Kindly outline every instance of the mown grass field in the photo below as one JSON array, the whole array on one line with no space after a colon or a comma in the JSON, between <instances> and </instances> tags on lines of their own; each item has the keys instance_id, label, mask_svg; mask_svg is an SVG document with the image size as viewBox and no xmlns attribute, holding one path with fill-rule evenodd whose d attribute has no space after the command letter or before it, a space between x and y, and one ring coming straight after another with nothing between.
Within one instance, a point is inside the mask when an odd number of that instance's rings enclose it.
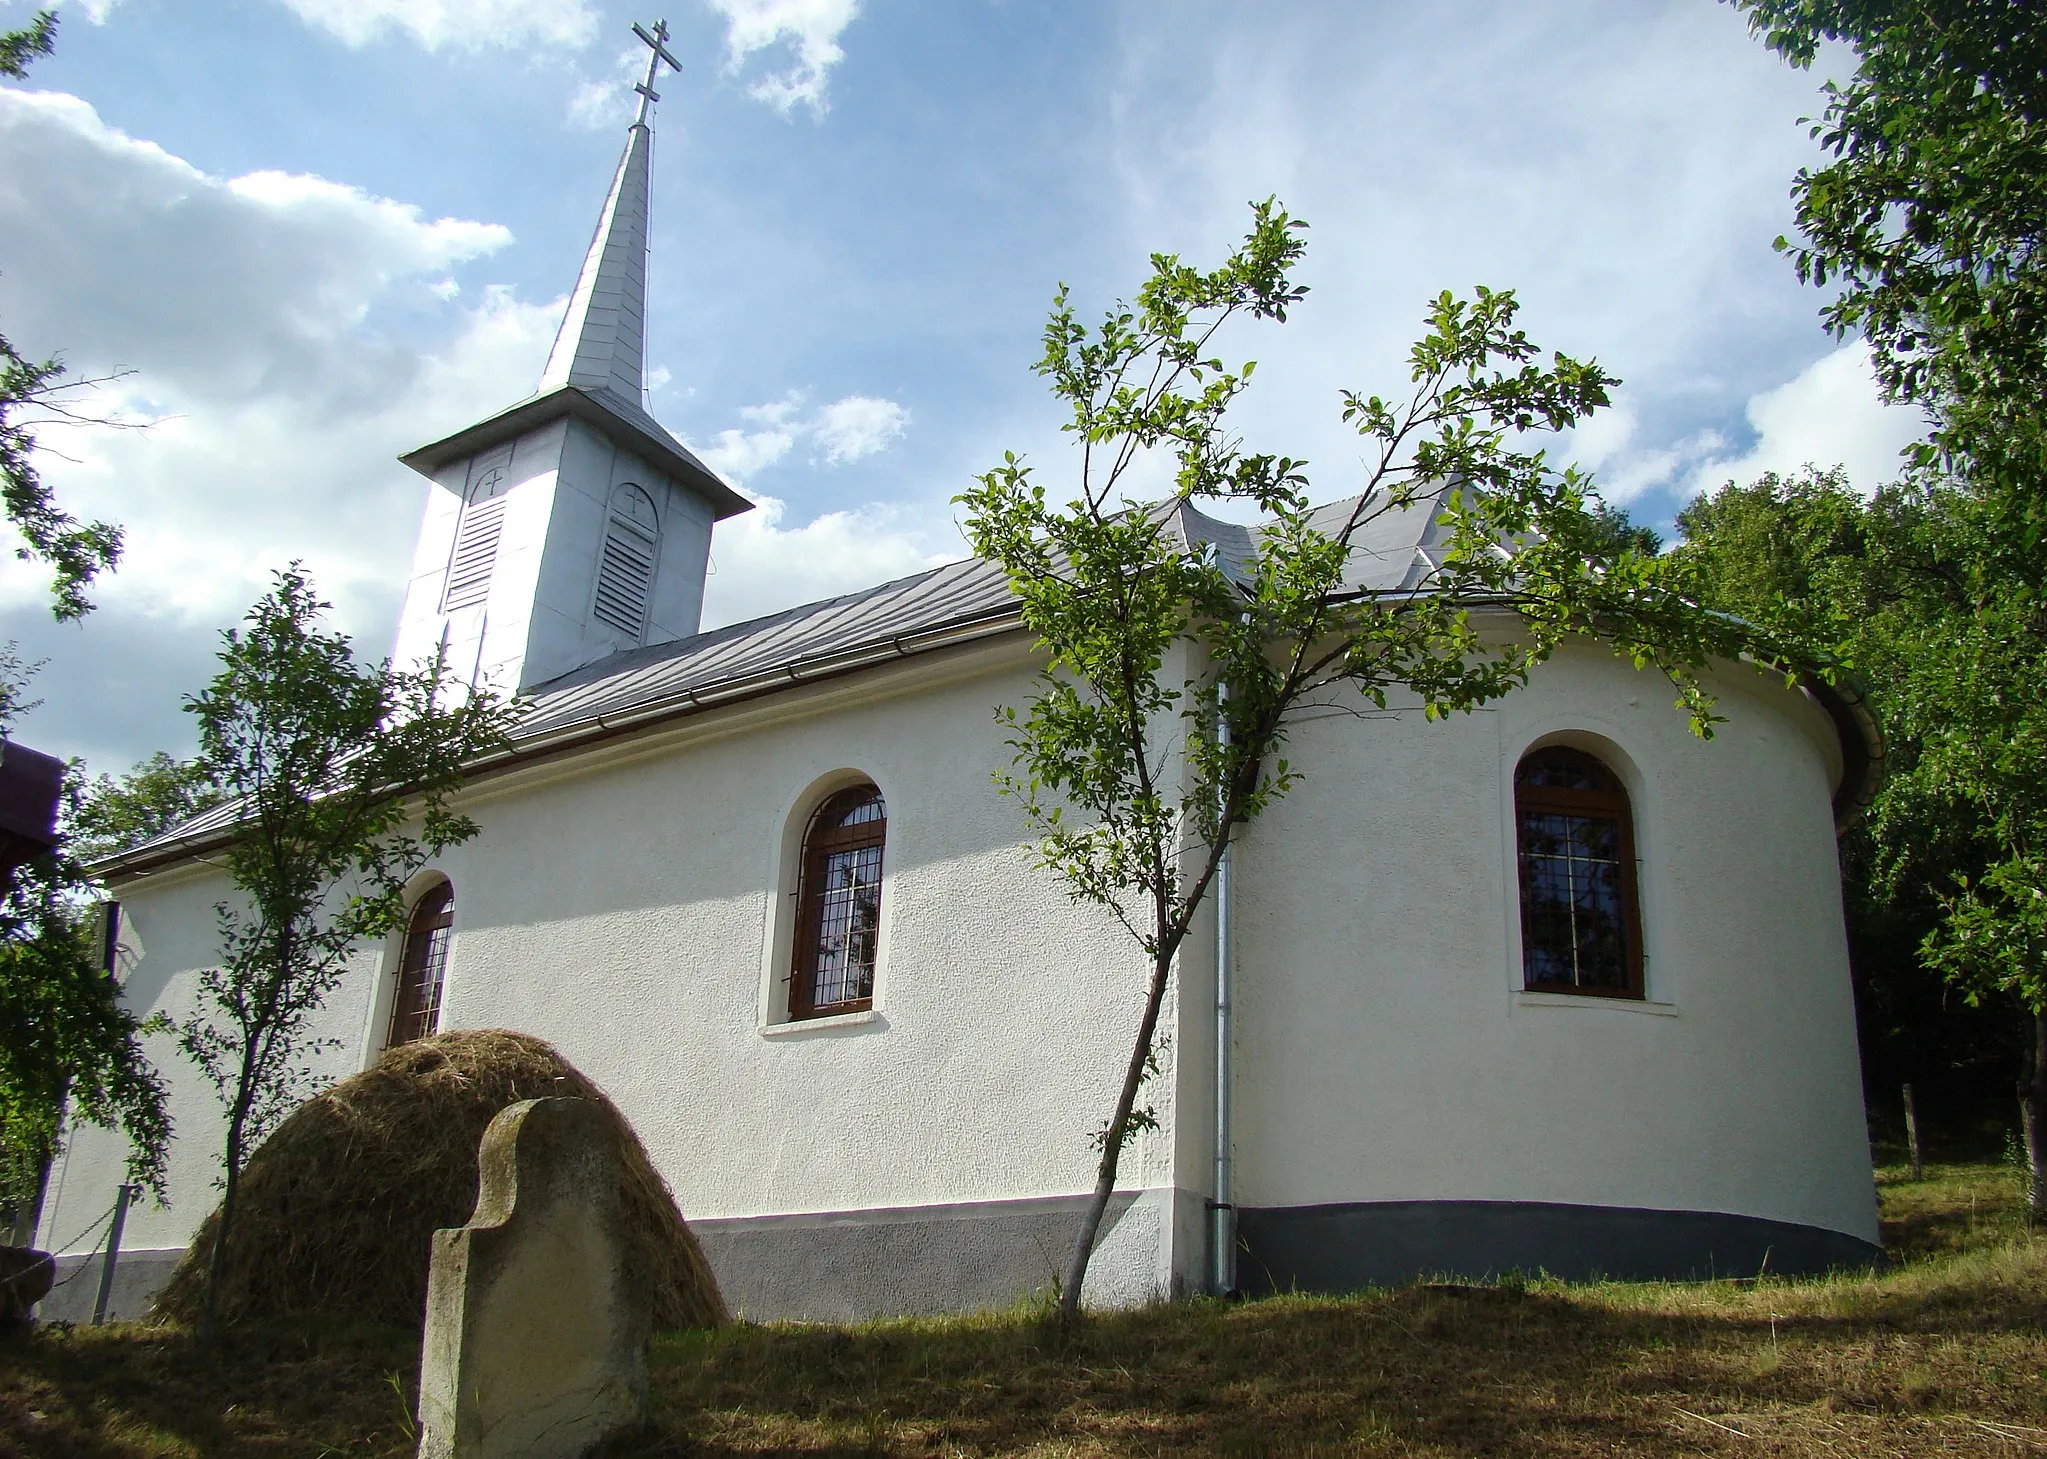
<instances>
[{"instance_id":1,"label":"mown grass field","mask_svg":"<svg viewBox=\"0 0 2047 1459\"><path fill-rule=\"evenodd\" d=\"M2009 1171L1992 1164L1933 1165L1918 1184L1893 1167L1880 1173L1890 1270L1865 1276L1680 1285L1523 1283L1481 1288L1420 1286L1337 1299L1283 1298L1237 1304L1199 1302L1095 1318L1063 1342L1032 1312L839 1328L741 1324L717 1333L663 1336L653 1348L654 1410L650 1429L612 1446L613 1455L1141 1455L1158 1454L1559 1455L2047 1455L2047 1235L2024 1228ZM44 1333L0 1346L0 1453L42 1456L398 1456L414 1451L409 1418L417 1350L400 1334L357 1331L244 1333L217 1359L201 1354L185 1331L134 1326Z\"/></svg>"}]
</instances>

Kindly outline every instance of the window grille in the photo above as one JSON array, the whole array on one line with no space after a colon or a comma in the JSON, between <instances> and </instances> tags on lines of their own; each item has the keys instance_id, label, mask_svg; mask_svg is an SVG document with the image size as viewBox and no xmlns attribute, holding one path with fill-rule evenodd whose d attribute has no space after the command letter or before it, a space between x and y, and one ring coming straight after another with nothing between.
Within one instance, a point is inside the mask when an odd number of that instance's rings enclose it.
<instances>
[{"instance_id":1,"label":"window grille","mask_svg":"<svg viewBox=\"0 0 2047 1459\"><path fill-rule=\"evenodd\" d=\"M804 837L790 1003L792 1019L855 1011L872 1007L886 823L886 804L875 786L863 785L835 794L813 815Z\"/></svg>"},{"instance_id":2,"label":"window grille","mask_svg":"<svg viewBox=\"0 0 2047 1459\"><path fill-rule=\"evenodd\" d=\"M393 1003L387 1046L395 1046L431 1036L437 1029L452 922L452 887L444 882L427 892L416 905L409 921Z\"/></svg>"},{"instance_id":3,"label":"window grille","mask_svg":"<svg viewBox=\"0 0 2047 1459\"><path fill-rule=\"evenodd\" d=\"M1528 755L1517 769L1515 780L1525 988L1635 998L1643 997L1642 958L1631 811L1625 789L1609 767L1584 751L1551 747Z\"/></svg>"},{"instance_id":4,"label":"window grille","mask_svg":"<svg viewBox=\"0 0 2047 1459\"><path fill-rule=\"evenodd\" d=\"M504 470L493 466L473 485L461 514L446 581L442 609L443 613L480 604L487 596L505 516Z\"/></svg>"},{"instance_id":5,"label":"window grille","mask_svg":"<svg viewBox=\"0 0 2047 1459\"><path fill-rule=\"evenodd\" d=\"M600 561L593 613L594 618L636 639L643 636L658 553L658 520L651 500L640 487L628 483L619 488L612 505Z\"/></svg>"}]
</instances>

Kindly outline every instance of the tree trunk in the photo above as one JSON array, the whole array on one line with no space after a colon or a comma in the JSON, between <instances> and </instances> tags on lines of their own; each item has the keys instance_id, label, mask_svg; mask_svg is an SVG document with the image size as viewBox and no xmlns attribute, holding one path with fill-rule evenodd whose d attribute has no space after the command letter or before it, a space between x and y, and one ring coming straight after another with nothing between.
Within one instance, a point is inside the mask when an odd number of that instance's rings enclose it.
<instances>
[{"instance_id":1,"label":"tree trunk","mask_svg":"<svg viewBox=\"0 0 2047 1459\"><path fill-rule=\"evenodd\" d=\"M1069 1327L1077 1316L1081 1290L1099 1231L1116 1184L1124 1133L1142 1084L1176 947L1162 948L1155 960L1145 1011L1112 1120L1106 1130L1097 1183L1083 1217L1060 1294L1059 1313L1061 1327Z\"/></svg>"},{"instance_id":2,"label":"tree trunk","mask_svg":"<svg viewBox=\"0 0 2047 1459\"><path fill-rule=\"evenodd\" d=\"M245 1108L238 1107L231 1119L227 1143L223 1197L209 1264L200 1332L201 1345L211 1345L216 1335L218 1294L235 1206L241 1165L241 1145L246 1115Z\"/></svg>"},{"instance_id":3,"label":"tree trunk","mask_svg":"<svg viewBox=\"0 0 2047 1459\"><path fill-rule=\"evenodd\" d=\"M1923 1174L1921 1142L1912 1083L1903 1084L1903 1100L1907 1137L1910 1177L1915 1183L1921 1179Z\"/></svg>"},{"instance_id":4,"label":"tree trunk","mask_svg":"<svg viewBox=\"0 0 2047 1459\"><path fill-rule=\"evenodd\" d=\"M2047 1004L2034 1011L2034 1039L2030 1082L2019 1087L2023 1134L2030 1175L2028 1218L2034 1224L2047 1224Z\"/></svg>"}]
</instances>

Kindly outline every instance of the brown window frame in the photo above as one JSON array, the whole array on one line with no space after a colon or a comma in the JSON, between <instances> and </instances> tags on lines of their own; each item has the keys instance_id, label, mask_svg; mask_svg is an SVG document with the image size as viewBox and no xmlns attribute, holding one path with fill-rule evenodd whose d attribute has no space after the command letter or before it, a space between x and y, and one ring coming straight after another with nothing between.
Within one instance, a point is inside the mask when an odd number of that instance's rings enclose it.
<instances>
[{"instance_id":1,"label":"brown window frame","mask_svg":"<svg viewBox=\"0 0 2047 1459\"><path fill-rule=\"evenodd\" d=\"M1631 800L1619 776L1608 762L1596 753L1566 744L1551 744L1527 751L1516 764L1514 785L1517 886L1519 900L1523 991L1640 1001L1647 999L1638 884L1638 869ZM1526 836L1526 819L1530 813L1563 814L1612 820L1617 828L1625 987L1613 987L1534 980L1530 978L1530 853ZM1590 761L1610 783L1603 789L1524 785L1521 777L1532 761L1562 755Z\"/></svg>"},{"instance_id":2,"label":"brown window frame","mask_svg":"<svg viewBox=\"0 0 2047 1459\"><path fill-rule=\"evenodd\" d=\"M872 984L878 969L879 906L884 880L880 860L886 856L887 809L880 790L868 781L834 791L814 810L806 824L801 847L789 976L788 1014L791 1022L870 1010L873 1005ZM863 995L822 1004L817 1001L817 954L825 911L827 862L834 854L871 848L878 850L875 890L877 952L867 970L868 991ZM826 820L871 799L882 807L878 818L849 826L825 825Z\"/></svg>"},{"instance_id":3,"label":"brown window frame","mask_svg":"<svg viewBox=\"0 0 2047 1459\"><path fill-rule=\"evenodd\" d=\"M386 1049L433 1036L438 1031L449 949L452 938L453 885L443 880L420 896L409 914L387 1029ZM443 933L436 947L435 933Z\"/></svg>"}]
</instances>

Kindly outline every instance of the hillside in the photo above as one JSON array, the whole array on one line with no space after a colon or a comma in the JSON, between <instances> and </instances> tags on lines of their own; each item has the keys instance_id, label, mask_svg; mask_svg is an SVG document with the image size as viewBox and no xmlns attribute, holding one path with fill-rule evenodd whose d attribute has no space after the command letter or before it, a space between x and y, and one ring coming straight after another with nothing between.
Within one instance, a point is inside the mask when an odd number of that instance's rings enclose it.
<instances>
[{"instance_id":1,"label":"hillside","mask_svg":"<svg viewBox=\"0 0 2047 1459\"><path fill-rule=\"evenodd\" d=\"M1919 1455L2047 1453L2047 1236L2022 1228L2010 1170L1993 1164L1934 1165L1917 1185L1893 1167L1881 1172L1886 1238L1898 1261L1885 1273L1818 1280L1662 1285L1567 1285L1536 1278L1491 1286L1427 1285L1350 1297L1186 1304L1096 1318L1062 1345L1035 1311L839 1328L749 1324L656 1340L654 1426L614 1455L1146 1455L1151 1454L1574 1455L1615 1454ZM397 1456L412 1453L409 1414L417 1352L399 1335L374 1331L266 1331L209 1364L182 1330L130 1327L45 1333L0 1348L0 1453L83 1459L183 1456Z\"/></svg>"}]
</instances>

